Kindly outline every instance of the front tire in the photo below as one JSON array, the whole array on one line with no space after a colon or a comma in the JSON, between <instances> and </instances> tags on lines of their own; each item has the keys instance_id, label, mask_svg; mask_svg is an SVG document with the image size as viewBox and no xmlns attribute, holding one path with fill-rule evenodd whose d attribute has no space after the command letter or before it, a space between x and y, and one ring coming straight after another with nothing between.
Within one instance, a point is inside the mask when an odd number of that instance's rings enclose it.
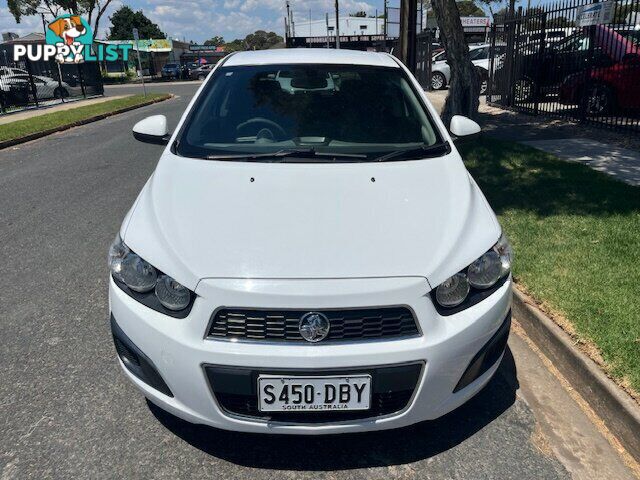
<instances>
[{"instance_id":1,"label":"front tire","mask_svg":"<svg viewBox=\"0 0 640 480\"><path fill-rule=\"evenodd\" d=\"M606 85L600 84L593 84L586 87L582 102L583 110L586 116L606 116L612 113L614 106L614 97L611 88Z\"/></svg>"},{"instance_id":2,"label":"front tire","mask_svg":"<svg viewBox=\"0 0 640 480\"><path fill-rule=\"evenodd\" d=\"M486 93L488 88L488 77L487 72L483 69L478 67L477 71L480 84L480 95L482 95Z\"/></svg>"},{"instance_id":3,"label":"front tire","mask_svg":"<svg viewBox=\"0 0 640 480\"><path fill-rule=\"evenodd\" d=\"M440 72L433 72L431 78L431 88L434 90L438 90L443 89L446 85L446 79L442 73Z\"/></svg>"},{"instance_id":4,"label":"front tire","mask_svg":"<svg viewBox=\"0 0 640 480\"><path fill-rule=\"evenodd\" d=\"M67 89L63 87L57 87L54 91L54 98L57 99L66 98L70 95Z\"/></svg>"}]
</instances>

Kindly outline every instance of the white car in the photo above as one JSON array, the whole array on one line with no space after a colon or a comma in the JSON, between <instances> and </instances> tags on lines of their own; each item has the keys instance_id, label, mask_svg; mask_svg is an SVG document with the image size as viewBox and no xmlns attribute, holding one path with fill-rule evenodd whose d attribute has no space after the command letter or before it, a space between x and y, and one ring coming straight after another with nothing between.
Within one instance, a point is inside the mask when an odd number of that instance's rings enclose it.
<instances>
[{"instance_id":1,"label":"white car","mask_svg":"<svg viewBox=\"0 0 640 480\"><path fill-rule=\"evenodd\" d=\"M38 100L56 98L56 99L69 97L71 88L65 81L60 83L56 80L45 76L33 75L32 77L33 83L36 89L36 93ZM31 82L28 74L12 74L3 76L0 82L5 83L8 85L14 83L26 83L30 85ZM29 87L29 91L31 94L31 87Z\"/></svg>"},{"instance_id":2,"label":"white car","mask_svg":"<svg viewBox=\"0 0 640 480\"><path fill-rule=\"evenodd\" d=\"M469 50L471 60L480 75L481 87L480 93L483 94L487 91L487 83L488 73L490 69L490 44L470 45ZM446 88L450 82L451 78L451 74L450 67L447 62L447 55L445 50L433 56L431 79L431 89L438 90ZM505 52L505 45L495 45L495 55L498 59Z\"/></svg>"},{"instance_id":3,"label":"white car","mask_svg":"<svg viewBox=\"0 0 640 480\"><path fill-rule=\"evenodd\" d=\"M4 66L0 66L0 78L4 77L8 75L13 75L24 74L28 75L28 71L25 70L20 68L10 67Z\"/></svg>"},{"instance_id":4,"label":"white car","mask_svg":"<svg viewBox=\"0 0 640 480\"><path fill-rule=\"evenodd\" d=\"M154 171L127 215L109 252L109 290L111 327L120 364L128 378L157 406L189 422L235 431L292 434L324 434L389 429L440 417L466 402L484 387L499 367L508 336L511 316L511 250L493 211L466 169L450 135L414 77L396 58L384 53L321 49L283 49L234 53L222 60L197 92L171 135L165 117L159 114L137 122L132 131L140 141L167 144ZM456 115L449 128L456 137L480 133L477 123ZM296 93L284 92L275 77L286 68L296 79ZM340 88L318 90L318 79L329 73Z\"/></svg>"}]
</instances>

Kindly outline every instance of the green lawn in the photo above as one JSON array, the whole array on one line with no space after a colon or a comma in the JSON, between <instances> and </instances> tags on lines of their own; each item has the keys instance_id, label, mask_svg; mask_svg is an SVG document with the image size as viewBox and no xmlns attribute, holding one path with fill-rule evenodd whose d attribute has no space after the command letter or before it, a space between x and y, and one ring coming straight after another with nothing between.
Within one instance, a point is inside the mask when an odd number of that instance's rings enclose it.
<instances>
[{"instance_id":1,"label":"green lawn","mask_svg":"<svg viewBox=\"0 0 640 480\"><path fill-rule=\"evenodd\" d=\"M76 122L98 115L115 112L119 110L153 100L169 98L169 94L149 94L146 98L142 95L134 95L90 105L80 106L71 109L48 113L44 109L40 115L27 119L13 122L6 124L0 124L0 142L23 137L35 133L66 125L72 125Z\"/></svg>"},{"instance_id":2,"label":"green lawn","mask_svg":"<svg viewBox=\"0 0 640 480\"><path fill-rule=\"evenodd\" d=\"M572 324L581 340L589 340L598 347L611 374L640 392L640 188L629 186L580 164L562 161L553 156L523 145L486 139L462 149L466 165L496 212L514 247L515 253L514 274L529 294Z\"/></svg>"}]
</instances>

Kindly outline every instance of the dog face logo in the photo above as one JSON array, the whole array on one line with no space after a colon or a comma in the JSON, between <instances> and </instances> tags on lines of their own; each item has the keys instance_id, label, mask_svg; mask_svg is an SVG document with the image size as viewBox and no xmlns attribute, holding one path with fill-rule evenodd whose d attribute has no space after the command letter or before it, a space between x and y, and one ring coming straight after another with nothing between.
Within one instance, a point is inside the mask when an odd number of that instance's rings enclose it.
<instances>
[{"instance_id":1,"label":"dog face logo","mask_svg":"<svg viewBox=\"0 0 640 480\"><path fill-rule=\"evenodd\" d=\"M66 45L70 45L74 43L75 39L86 33L86 28L82 23L80 16L71 16L66 18L59 18L50 24L49 24L48 28L54 32L59 37L63 40Z\"/></svg>"},{"instance_id":2,"label":"dog face logo","mask_svg":"<svg viewBox=\"0 0 640 480\"><path fill-rule=\"evenodd\" d=\"M56 60L61 63L80 63L84 61L84 57L82 53L84 46L91 45L92 41L92 34L90 26L80 16L74 15L64 15L57 18L48 25L46 40L47 44L54 45L58 48L59 52L56 56Z\"/></svg>"}]
</instances>

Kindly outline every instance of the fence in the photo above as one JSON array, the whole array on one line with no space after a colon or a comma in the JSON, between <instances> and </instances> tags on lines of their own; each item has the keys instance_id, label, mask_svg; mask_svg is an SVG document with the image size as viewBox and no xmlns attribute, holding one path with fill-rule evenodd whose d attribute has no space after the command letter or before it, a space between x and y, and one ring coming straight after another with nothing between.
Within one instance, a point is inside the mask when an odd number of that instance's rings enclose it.
<instances>
[{"instance_id":1,"label":"fence","mask_svg":"<svg viewBox=\"0 0 640 480\"><path fill-rule=\"evenodd\" d=\"M432 84L431 80L432 76L432 61L434 48L433 39L433 33L429 30L425 30L417 35L416 40L416 68L415 75L421 86L426 90L432 90Z\"/></svg>"},{"instance_id":2,"label":"fence","mask_svg":"<svg viewBox=\"0 0 640 480\"><path fill-rule=\"evenodd\" d=\"M640 0L588 4L589 0L566 0L558 3L518 11L494 22L491 32L491 47L487 99L490 104L527 113L563 117L568 119L640 131L640 13Z\"/></svg>"},{"instance_id":3,"label":"fence","mask_svg":"<svg viewBox=\"0 0 640 480\"><path fill-rule=\"evenodd\" d=\"M78 64L59 64L54 61L33 61L27 60L13 63L13 44L2 44L0 48L0 114L6 113L30 107L39 107L53 105L75 99L84 98L103 94L103 83L97 62L89 62Z\"/></svg>"}]
</instances>

